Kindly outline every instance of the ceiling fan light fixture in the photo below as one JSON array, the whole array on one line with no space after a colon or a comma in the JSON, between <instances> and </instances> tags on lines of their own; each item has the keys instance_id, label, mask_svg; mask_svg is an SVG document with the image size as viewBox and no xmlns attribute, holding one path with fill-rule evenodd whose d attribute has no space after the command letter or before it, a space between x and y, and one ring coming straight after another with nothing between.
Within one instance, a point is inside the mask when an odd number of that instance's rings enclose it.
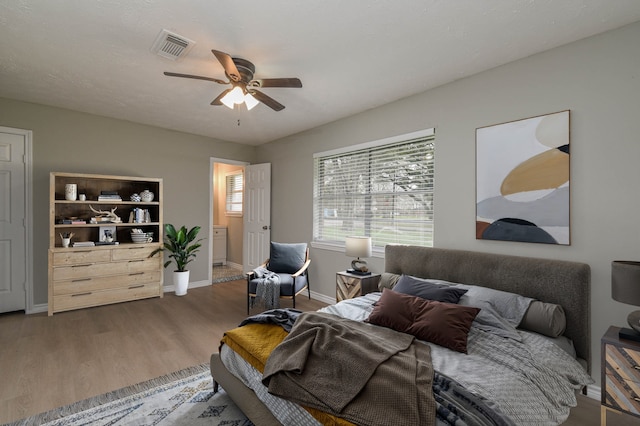
<instances>
[{"instance_id":1,"label":"ceiling fan light fixture","mask_svg":"<svg viewBox=\"0 0 640 426\"><path fill-rule=\"evenodd\" d=\"M220 100L223 104L233 110L235 104L241 104L244 100L244 94L242 88L238 86L236 86L229 92Z\"/></svg>"},{"instance_id":2,"label":"ceiling fan light fixture","mask_svg":"<svg viewBox=\"0 0 640 426\"><path fill-rule=\"evenodd\" d=\"M256 106L259 102L256 98L249 93L247 92L245 96L244 97L244 101L246 105L248 110L250 110Z\"/></svg>"}]
</instances>

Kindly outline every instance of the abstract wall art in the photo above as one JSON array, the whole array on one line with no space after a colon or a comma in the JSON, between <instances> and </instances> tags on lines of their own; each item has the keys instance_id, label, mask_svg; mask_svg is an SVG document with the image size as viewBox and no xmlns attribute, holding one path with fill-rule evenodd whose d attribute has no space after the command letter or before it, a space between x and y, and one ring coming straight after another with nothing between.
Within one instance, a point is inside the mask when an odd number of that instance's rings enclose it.
<instances>
[{"instance_id":1,"label":"abstract wall art","mask_svg":"<svg viewBox=\"0 0 640 426\"><path fill-rule=\"evenodd\" d=\"M570 110L480 128L476 128L476 239L570 245Z\"/></svg>"}]
</instances>

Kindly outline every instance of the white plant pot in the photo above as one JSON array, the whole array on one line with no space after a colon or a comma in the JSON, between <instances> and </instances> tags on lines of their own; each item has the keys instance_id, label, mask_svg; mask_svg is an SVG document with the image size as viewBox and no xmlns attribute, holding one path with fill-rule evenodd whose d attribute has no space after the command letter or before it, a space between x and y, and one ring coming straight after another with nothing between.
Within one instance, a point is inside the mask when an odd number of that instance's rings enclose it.
<instances>
[{"instance_id":1,"label":"white plant pot","mask_svg":"<svg viewBox=\"0 0 640 426\"><path fill-rule=\"evenodd\" d=\"M179 271L174 271L173 279L174 281L175 295L180 296L186 295L188 287L189 281L189 271L177 272Z\"/></svg>"}]
</instances>

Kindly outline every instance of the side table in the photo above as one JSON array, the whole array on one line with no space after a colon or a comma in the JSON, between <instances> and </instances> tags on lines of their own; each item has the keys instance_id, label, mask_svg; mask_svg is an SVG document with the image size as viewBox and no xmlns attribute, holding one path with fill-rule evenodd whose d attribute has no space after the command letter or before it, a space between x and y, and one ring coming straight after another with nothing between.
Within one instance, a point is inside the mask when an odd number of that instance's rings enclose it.
<instances>
[{"instance_id":1,"label":"side table","mask_svg":"<svg viewBox=\"0 0 640 426\"><path fill-rule=\"evenodd\" d=\"M350 273L346 271L336 272L336 301L339 302L343 300L361 296L378 290L378 286L381 276L380 274L359 275Z\"/></svg>"},{"instance_id":2,"label":"side table","mask_svg":"<svg viewBox=\"0 0 640 426\"><path fill-rule=\"evenodd\" d=\"M630 340L620 339L618 335L620 328L611 326L601 340L601 425L606 426L607 411L629 414L640 418L640 343Z\"/></svg>"}]
</instances>

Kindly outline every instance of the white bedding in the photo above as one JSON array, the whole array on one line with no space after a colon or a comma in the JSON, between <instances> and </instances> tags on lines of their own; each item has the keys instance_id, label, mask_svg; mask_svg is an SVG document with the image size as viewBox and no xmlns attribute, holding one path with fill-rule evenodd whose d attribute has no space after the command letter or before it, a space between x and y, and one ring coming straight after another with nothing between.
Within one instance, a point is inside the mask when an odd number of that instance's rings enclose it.
<instances>
[{"instance_id":1,"label":"white bedding","mask_svg":"<svg viewBox=\"0 0 640 426\"><path fill-rule=\"evenodd\" d=\"M570 408L576 405L576 391L593 380L574 358L548 339L534 333L517 330L521 341L500 336L480 329L473 324L468 337L468 354L463 354L430 343L434 369L458 381L470 391L481 395L494 403L517 424L528 425L549 425L562 423L568 417ZM233 351L223 345L221 359L229 371L241 379L273 411L275 416L285 425L318 425L317 421L299 406L269 394L261 382L263 376ZM346 300L322 309L320 311L363 322L369 315L381 293L372 293L362 297Z\"/></svg>"}]
</instances>

